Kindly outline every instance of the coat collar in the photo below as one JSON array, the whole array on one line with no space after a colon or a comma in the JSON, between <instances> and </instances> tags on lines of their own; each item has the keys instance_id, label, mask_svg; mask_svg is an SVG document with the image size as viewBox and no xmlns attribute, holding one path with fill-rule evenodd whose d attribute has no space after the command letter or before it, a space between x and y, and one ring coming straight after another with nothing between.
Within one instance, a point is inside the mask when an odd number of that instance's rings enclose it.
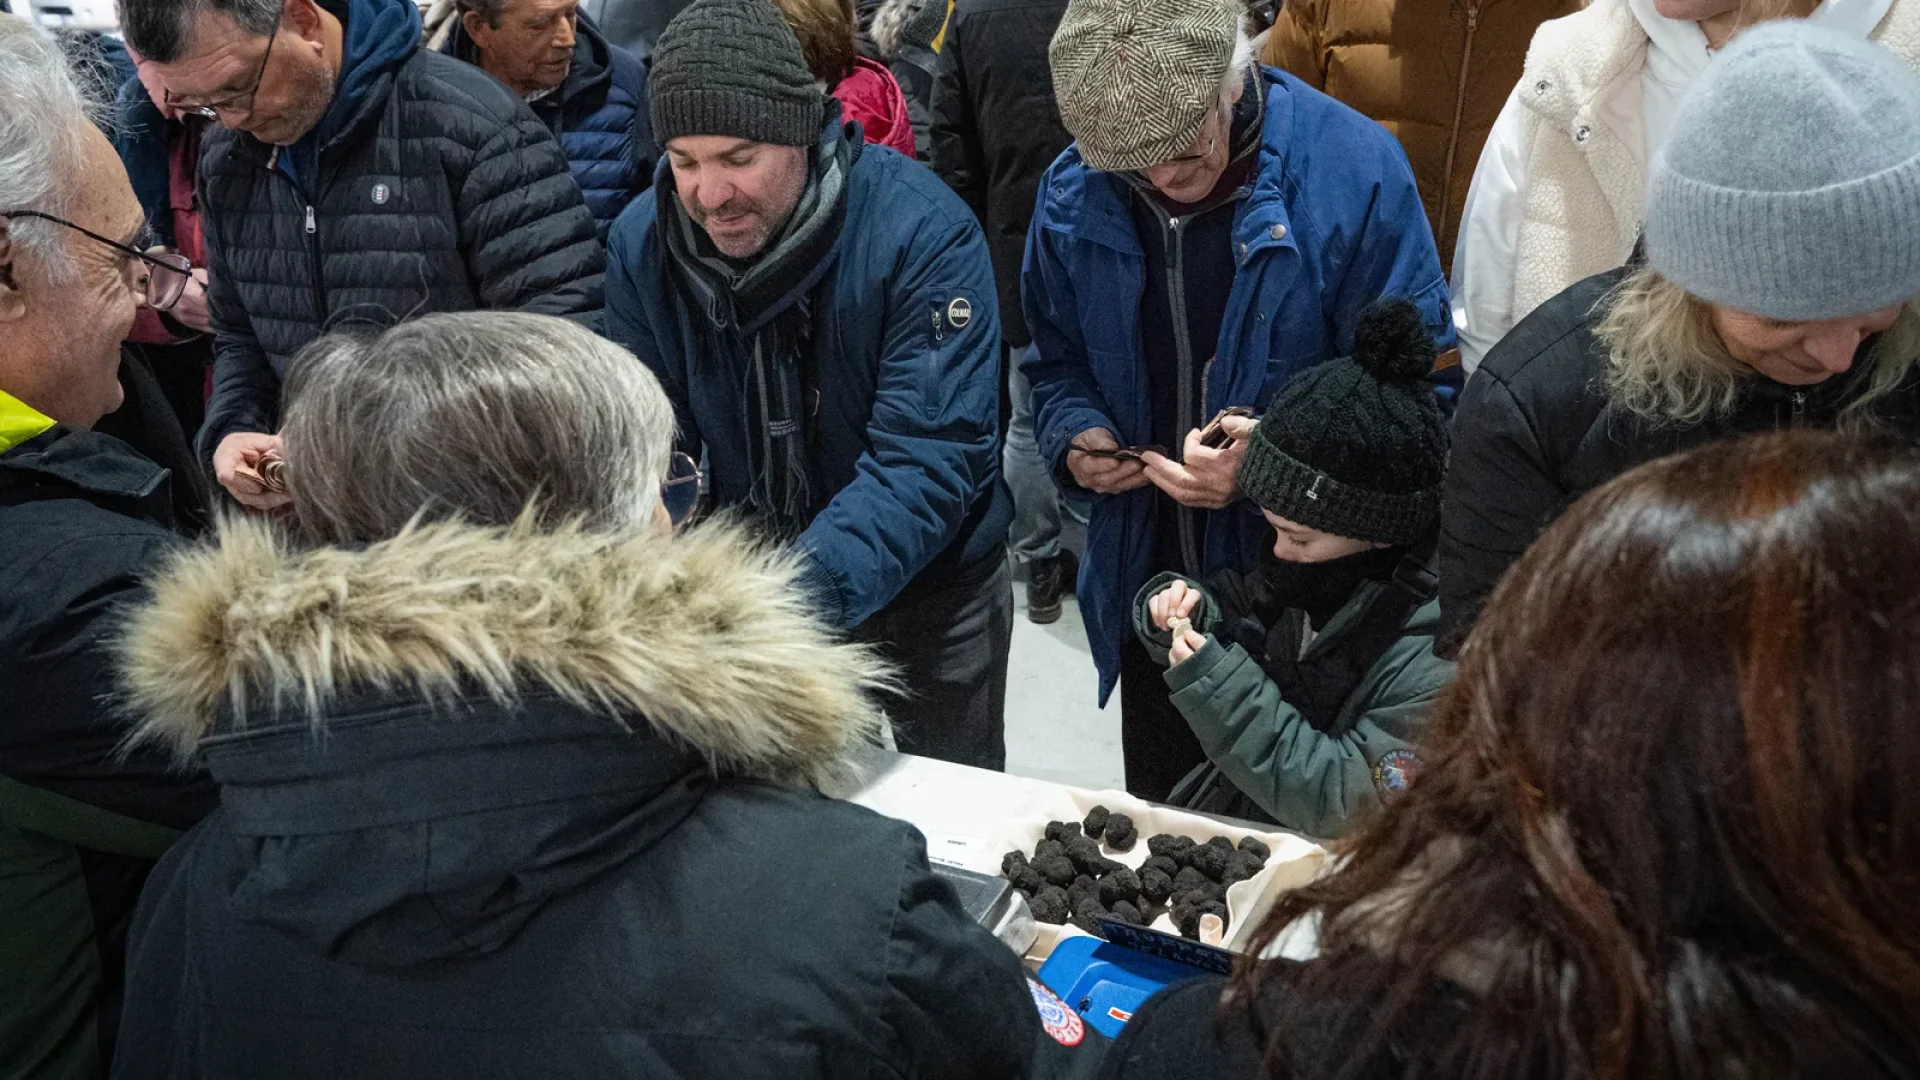
<instances>
[{"instance_id":1,"label":"coat collar","mask_svg":"<svg viewBox=\"0 0 1920 1080\"><path fill-rule=\"evenodd\" d=\"M797 564L720 523L675 536L599 534L572 527L544 531L525 521L504 529L445 523L419 526L363 549L296 551L274 527L246 519L226 522L216 544L176 555L152 583L152 601L134 614L117 646L129 704L140 720L134 741L164 743L186 758L210 734L295 722L320 730L347 701L364 703L369 692L414 700L477 698L509 703L539 691L621 723L643 722L710 760L717 770L791 783L829 784L845 779L853 751L874 737L883 721L867 693L888 684L885 666L865 647L835 643L792 586Z\"/></svg>"},{"instance_id":2,"label":"coat collar","mask_svg":"<svg viewBox=\"0 0 1920 1080\"><path fill-rule=\"evenodd\" d=\"M31 489L76 492L84 499L109 506L121 512L171 528L173 522L168 493L169 470L149 460L118 439L96 432L72 431L56 426L0 454L0 497L10 491Z\"/></svg>"}]
</instances>

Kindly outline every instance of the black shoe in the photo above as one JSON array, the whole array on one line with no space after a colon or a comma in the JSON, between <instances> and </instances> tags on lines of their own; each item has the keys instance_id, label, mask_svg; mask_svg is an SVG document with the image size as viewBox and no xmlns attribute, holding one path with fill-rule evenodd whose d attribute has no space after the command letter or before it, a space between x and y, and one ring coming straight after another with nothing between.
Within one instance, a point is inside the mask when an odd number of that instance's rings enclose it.
<instances>
[{"instance_id":1,"label":"black shoe","mask_svg":"<svg viewBox=\"0 0 1920 1080\"><path fill-rule=\"evenodd\" d=\"M1027 588L1028 618L1034 624L1049 624L1058 620L1062 612L1064 596L1073 591L1077 574L1077 558L1071 551L1064 551L1051 558L1036 560L1030 564Z\"/></svg>"}]
</instances>

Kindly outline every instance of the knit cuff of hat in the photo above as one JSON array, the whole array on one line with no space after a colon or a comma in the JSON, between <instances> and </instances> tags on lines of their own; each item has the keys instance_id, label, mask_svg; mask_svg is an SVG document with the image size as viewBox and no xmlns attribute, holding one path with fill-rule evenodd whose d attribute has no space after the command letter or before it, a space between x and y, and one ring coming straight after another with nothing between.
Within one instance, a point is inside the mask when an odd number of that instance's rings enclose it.
<instances>
[{"instance_id":1,"label":"knit cuff of hat","mask_svg":"<svg viewBox=\"0 0 1920 1080\"><path fill-rule=\"evenodd\" d=\"M825 121L824 98L810 100L774 99L726 86L705 85L674 88L663 93L656 90L650 106L657 141L661 144L682 136L721 136L777 145L810 146L819 141Z\"/></svg>"},{"instance_id":2,"label":"knit cuff of hat","mask_svg":"<svg viewBox=\"0 0 1920 1080\"><path fill-rule=\"evenodd\" d=\"M1256 437L1250 440L1238 477L1241 492L1265 510L1299 525L1337 536L1389 545L1411 544L1419 540L1433 524L1440 511L1442 487L1438 485L1412 493L1401 494L1376 492L1339 481L1276 449L1268 440Z\"/></svg>"},{"instance_id":3,"label":"knit cuff of hat","mask_svg":"<svg viewBox=\"0 0 1920 1080\"><path fill-rule=\"evenodd\" d=\"M1817 320L1843 317L1903 303L1920 293L1920 155L1919 155L1872 175L1810 191L1780 192L1733 190L1682 176L1671 169L1657 170L1649 196L1646 232L1648 263L1654 270L1710 303L1780 320Z\"/></svg>"}]
</instances>

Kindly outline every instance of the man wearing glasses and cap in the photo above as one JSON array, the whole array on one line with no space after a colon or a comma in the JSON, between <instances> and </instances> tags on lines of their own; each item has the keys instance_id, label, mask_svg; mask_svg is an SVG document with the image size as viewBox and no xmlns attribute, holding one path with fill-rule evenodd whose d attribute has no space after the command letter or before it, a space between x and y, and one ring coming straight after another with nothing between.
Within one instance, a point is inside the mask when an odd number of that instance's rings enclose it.
<instances>
[{"instance_id":1,"label":"man wearing glasses and cap","mask_svg":"<svg viewBox=\"0 0 1920 1080\"><path fill-rule=\"evenodd\" d=\"M263 462L277 455L281 379L295 351L328 329L359 324L385 325L428 312L497 309L574 317L597 328L605 264L593 221L558 143L522 100L483 71L421 48L421 16L411 0L120 0L119 14L128 45L157 76L169 107L215 119L227 130L209 136L200 171L211 312L216 338L214 388L197 444L221 484L241 503L264 510L283 504L286 497L259 484Z\"/></svg>"},{"instance_id":2,"label":"man wearing glasses and cap","mask_svg":"<svg viewBox=\"0 0 1920 1080\"><path fill-rule=\"evenodd\" d=\"M212 791L201 776L174 771L171 759L151 752L117 753L126 729L107 699L112 686L104 644L160 559L175 542L169 471L94 427L122 405L121 344L141 306L168 307L187 283L184 259L146 254L142 212L112 147L91 123L58 49L17 16L0 15L0 387L0 721L0 1010L0 1072L58 1078L102 1076L114 1026L126 927L147 872L176 836L213 807Z\"/></svg>"}]
</instances>

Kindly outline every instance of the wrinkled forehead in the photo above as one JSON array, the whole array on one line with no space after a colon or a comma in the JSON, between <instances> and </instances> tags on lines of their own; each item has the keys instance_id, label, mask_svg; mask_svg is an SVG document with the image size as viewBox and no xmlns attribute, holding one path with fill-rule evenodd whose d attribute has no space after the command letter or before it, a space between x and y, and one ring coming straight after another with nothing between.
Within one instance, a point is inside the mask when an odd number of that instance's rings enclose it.
<instances>
[{"instance_id":1,"label":"wrinkled forehead","mask_svg":"<svg viewBox=\"0 0 1920 1080\"><path fill-rule=\"evenodd\" d=\"M258 74L271 36L249 34L225 14L210 11L187 14L186 47L172 63L162 63L149 59L143 60L142 69L149 69L174 98L190 100L215 99L247 91Z\"/></svg>"}]
</instances>

